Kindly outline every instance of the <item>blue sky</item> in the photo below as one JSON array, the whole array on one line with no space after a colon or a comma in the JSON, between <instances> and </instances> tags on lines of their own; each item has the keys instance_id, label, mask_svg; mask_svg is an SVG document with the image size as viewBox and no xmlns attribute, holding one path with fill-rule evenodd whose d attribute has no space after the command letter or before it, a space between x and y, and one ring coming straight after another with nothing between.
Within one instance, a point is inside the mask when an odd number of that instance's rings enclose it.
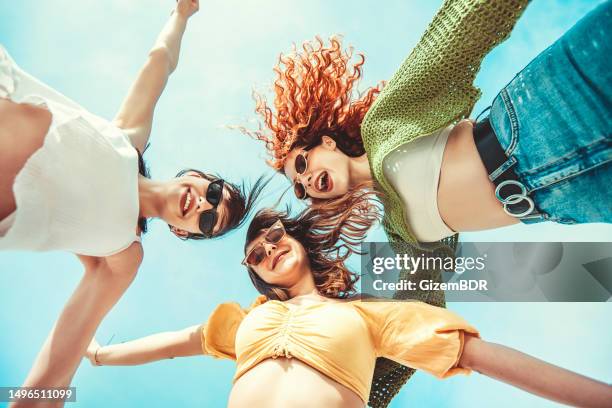
<instances>
[{"instance_id":1,"label":"blue sky","mask_svg":"<svg viewBox=\"0 0 612 408\"><path fill-rule=\"evenodd\" d=\"M217 172L231 180L250 179L267 172L262 146L225 126L254 123L252 89L267 90L273 78L271 69L279 53L318 34L324 38L337 33L367 57L361 89L390 77L417 41L441 2L394 0L376 2L361 0L259 1L220 0L201 3L201 12L191 20L183 44L181 60L158 106L150 150L145 155L155 178L170 178L181 168L190 167ZM111 119L169 13L174 1L25 0L0 3L0 40L23 68L101 116ZM221 240L183 243L170 235L164 223L154 222L144 239L145 259L135 282L99 328L98 339L104 344L114 333L116 343L158 332L178 329L205 321L215 304L234 300L246 305L257 295L240 264L245 230L240 230ZM515 348L598 379L612 382L612 335L609 329L611 304L455 303L448 306L479 328L485 338ZM0 253L0 386L19 386L61 308L81 277L81 267L74 256L61 253ZM92 367L84 361L74 380L80 407L137 406L224 407L231 385L234 363L203 357L165 361L141 367ZM491 53L484 62L476 82L484 92L474 112L480 112L518 71L595 5L599 1L541 0L529 6L510 39ZM473 407L556 406L477 374L442 381L418 372L390 406ZM541 223L530 227L520 225L492 231L464 234L461 239L476 241L610 241L612 226L600 224L567 227ZM261 205L270 205L288 184L278 176ZM380 228L371 232L369 240L383 240Z\"/></svg>"}]
</instances>

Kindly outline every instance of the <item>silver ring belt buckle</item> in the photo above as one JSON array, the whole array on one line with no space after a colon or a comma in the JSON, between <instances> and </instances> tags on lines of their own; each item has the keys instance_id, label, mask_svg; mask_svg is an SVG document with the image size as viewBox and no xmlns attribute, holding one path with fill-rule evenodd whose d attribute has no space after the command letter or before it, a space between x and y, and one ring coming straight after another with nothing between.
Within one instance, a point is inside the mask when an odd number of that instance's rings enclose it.
<instances>
[{"instance_id":1,"label":"silver ring belt buckle","mask_svg":"<svg viewBox=\"0 0 612 408\"><path fill-rule=\"evenodd\" d=\"M509 215L516 218L520 218L530 215L535 209L535 204L531 197L528 196L526 187L519 181L510 179L503 181L496 186L495 193L496 197L503 205L503 210ZM502 197L502 189L507 186L515 186L520 189L520 193L515 193L509 194L506 198ZM519 207L518 212L513 212L510 206Z\"/></svg>"}]
</instances>

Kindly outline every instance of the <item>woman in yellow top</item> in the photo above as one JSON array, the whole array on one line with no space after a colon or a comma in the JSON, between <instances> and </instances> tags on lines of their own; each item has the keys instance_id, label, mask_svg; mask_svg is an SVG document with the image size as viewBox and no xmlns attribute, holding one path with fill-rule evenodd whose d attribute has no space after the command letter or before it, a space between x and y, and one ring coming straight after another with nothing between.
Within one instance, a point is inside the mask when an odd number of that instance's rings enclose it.
<instances>
[{"instance_id":1,"label":"woman in yellow top","mask_svg":"<svg viewBox=\"0 0 612 408\"><path fill-rule=\"evenodd\" d=\"M506 347L481 340L478 331L459 316L445 309L418 302L380 302L351 298L357 276L346 268L344 261L367 228L359 228L360 219L344 219L335 224L311 211L294 218L272 210L262 210L256 215L247 232L244 263L255 286L262 295L245 311L237 303L225 303L216 308L205 323L178 331L161 333L120 344L102 347L93 341L86 355L94 365L138 365L162 359L203 354L237 361L237 368L228 402L228 407L326 407L351 408L364 407L369 397L376 358L385 357L443 378L460 373L467 374L474 370L552 400L584 407L605 407L612 399L612 387L549 364ZM350 244L337 245L338 236ZM329 236L320 233L325 229L333 231ZM339 257L336 249L344 249Z\"/></svg>"}]
</instances>

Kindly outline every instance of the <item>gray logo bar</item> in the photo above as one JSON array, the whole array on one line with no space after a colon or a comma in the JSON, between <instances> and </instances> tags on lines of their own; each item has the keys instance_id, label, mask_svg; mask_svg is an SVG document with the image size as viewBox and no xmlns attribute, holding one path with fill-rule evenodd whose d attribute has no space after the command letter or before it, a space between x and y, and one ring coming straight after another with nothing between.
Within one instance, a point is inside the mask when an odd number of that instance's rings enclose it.
<instances>
[{"instance_id":1,"label":"gray logo bar","mask_svg":"<svg viewBox=\"0 0 612 408\"><path fill-rule=\"evenodd\" d=\"M537 242L533 243L466 243L460 242L454 251L448 247L421 249L407 244L395 245L395 251L389 243L362 243L361 276L359 286L362 294L386 299L416 299L424 301L443 292L447 302L486 302L490 301L511 302L605 302L612 299L612 242L570 243Z\"/></svg>"}]
</instances>

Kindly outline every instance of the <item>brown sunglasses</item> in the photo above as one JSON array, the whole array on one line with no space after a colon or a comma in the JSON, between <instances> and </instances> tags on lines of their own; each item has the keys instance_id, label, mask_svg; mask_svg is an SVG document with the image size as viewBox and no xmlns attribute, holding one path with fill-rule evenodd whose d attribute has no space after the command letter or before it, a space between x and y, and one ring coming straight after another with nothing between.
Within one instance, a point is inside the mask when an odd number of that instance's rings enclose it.
<instances>
[{"instance_id":1,"label":"brown sunglasses","mask_svg":"<svg viewBox=\"0 0 612 408\"><path fill-rule=\"evenodd\" d=\"M263 243L264 242L271 244L277 244L286 235L286 231L280 219L279 219L268 229L264 236L264 240L260 242L251 249L245 257L242 262L243 265L251 267L257 266L259 264L267 257L267 253Z\"/></svg>"},{"instance_id":2,"label":"brown sunglasses","mask_svg":"<svg viewBox=\"0 0 612 408\"><path fill-rule=\"evenodd\" d=\"M294 164L295 171L300 175L305 173L308 165L306 155L303 151L296 156ZM297 198L301 200L306 199L307 197L306 187L300 182L296 179L294 182L294 192Z\"/></svg>"}]
</instances>

